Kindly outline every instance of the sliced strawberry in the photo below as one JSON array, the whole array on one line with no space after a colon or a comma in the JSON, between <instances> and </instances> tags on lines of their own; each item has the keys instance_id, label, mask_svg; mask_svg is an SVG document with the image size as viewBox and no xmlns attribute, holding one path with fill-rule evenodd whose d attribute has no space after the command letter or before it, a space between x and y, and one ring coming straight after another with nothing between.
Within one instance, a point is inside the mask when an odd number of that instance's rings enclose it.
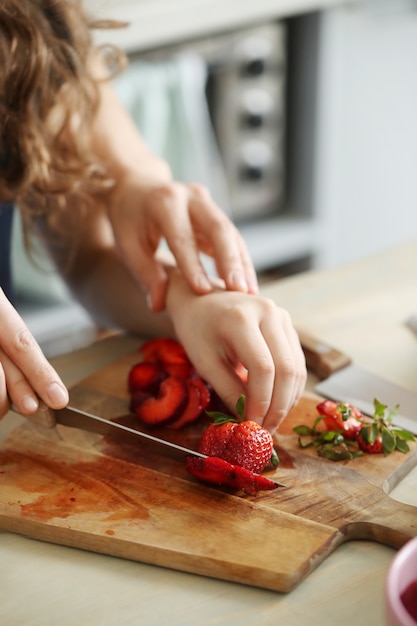
<instances>
[{"instance_id":1,"label":"sliced strawberry","mask_svg":"<svg viewBox=\"0 0 417 626\"><path fill-rule=\"evenodd\" d=\"M209 457L206 459L198 457L187 457L185 463L187 471L192 475L202 481L211 484L230 487L234 489L240 489L250 495L255 495L262 490L271 490L277 488L278 484L265 477L258 475L238 466L235 466L222 459L215 457Z\"/></svg>"},{"instance_id":2,"label":"sliced strawberry","mask_svg":"<svg viewBox=\"0 0 417 626\"><path fill-rule=\"evenodd\" d=\"M165 372L156 364L147 362L142 362L134 365L131 369L128 376L128 387L130 394L137 390L147 391L151 394L156 393L159 385L166 376Z\"/></svg>"},{"instance_id":3,"label":"sliced strawberry","mask_svg":"<svg viewBox=\"0 0 417 626\"><path fill-rule=\"evenodd\" d=\"M159 363L184 364L190 363L188 357L182 345L177 341L171 338L155 338L144 343L140 349L144 357L144 360L148 362Z\"/></svg>"},{"instance_id":4,"label":"sliced strawberry","mask_svg":"<svg viewBox=\"0 0 417 626\"><path fill-rule=\"evenodd\" d=\"M191 362L183 363L178 363L160 362L160 367L167 373L172 376L176 376L184 379L188 379L196 375L196 371Z\"/></svg>"},{"instance_id":5,"label":"sliced strawberry","mask_svg":"<svg viewBox=\"0 0 417 626\"><path fill-rule=\"evenodd\" d=\"M137 389L131 394L130 406L130 410L134 413L136 413L137 408L147 399L151 396L150 395L149 392L143 390Z\"/></svg>"},{"instance_id":6,"label":"sliced strawberry","mask_svg":"<svg viewBox=\"0 0 417 626\"><path fill-rule=\"evenodd\" d=\"M361 421L365 418L358 409L349 403L339 403L329 400L325 400L317 405L317 410L319 414L324 416L323 422L325 426L326 430L339 430L343 431L343 436L347 439L352 440L356 439L363 425Z\"/></svg>"},{"instance_id":7,"label":"sliced strawberry","mask_svg":"<svg viewBox=\"0 0 417 626\"><path fill-rule=\"evenodd\" d=\"M357 441L359 448L364 452L370 454L382 454L384 451L382 437L381 435L378 435L374 441L368 441L364 430L358 435Z\"/></svg>"},{"instance_id":8,"label":"sliced strawberry","mask_svg":"<svg viewBox=\"0 0 417 626\"><path fill-rule=\"evenodd\" d=\"M182 412L188 401L188 394L186 385L184 380L173 376L169 376L161 382L156 396L149 396L144 399L142 403L138 403L134 408L136 415L146 424L152 426L160 425L170 420L174 419Z\"/></svg>"},{"instance_id":9,"label":"sliced strawberry","mask_svg":"<svg viewBox=\"0 0 417 626\"><path fill-rule=\"evenodd\" d=\"M229 485L233 477L234 479L233 466L227 462L217 457L209 457L206 459L199 457L194 457L190 456L185 458L185 465L188 472L198 479L211 484L222 485Z\"/></svg>"},{"instance_id":10,"label":"sliced strawberry","mask_svg":"<svg viewBox=\"0 0 417 626\"><path fill-rule=\"evenodd\" d=\"M279 485L275 482L263 476L250 471L242 467L234 465L234 468L236 476L236 484L237 488L242 490L246 493L250 495L256 496L259 491L270 490L276 489Z\"/></svg>"},{"instance_id":11,"label":"sliced strawberry","mask_svg":"<svg viewBox=\"0 0 417 626\"><path fill-rule=\"evenodd\" d=\"M171 429L179 429L193 422L199 418L201 414L208 405L210 400L210 394L209 390L202 379L198 377L186 381L188 393L188 402L182 414L173 422L168 425Z\"/></svg>"}]
</instances>

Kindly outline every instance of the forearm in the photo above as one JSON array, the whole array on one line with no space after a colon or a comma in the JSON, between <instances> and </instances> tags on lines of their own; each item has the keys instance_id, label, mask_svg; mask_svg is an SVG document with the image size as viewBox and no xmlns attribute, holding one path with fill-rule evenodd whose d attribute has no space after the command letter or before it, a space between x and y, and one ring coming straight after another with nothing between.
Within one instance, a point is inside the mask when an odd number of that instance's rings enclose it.
<instances>
[{"instance_id":1,"label":"forearm","mask_svg":"<svg viewBox=\"0 0 417 626\"><path fill-rule=\"evenodd\" d=\"M147 335L173 334L173 328L166 313L156 314L149 309L144 290L127 265L120 256L116 247L113 233L103 203L98 201L82 208L77 198L67 198L66 211L57 212L56 223L59 233L67 233L66 239L60 238L59 246L55 245L56 233L45 220L38 222L39 232L59 272L75 297L86 309L100 327L123 329L136 334Z\"/></svg>"},{"instance_id":2,"label":"forearm","mask_svg":"<svg viewBox=\"0 0 417 626\"><path fill-rule=\"evenodd\" d=\"M89 263L89 270L84 272L76 271L67 276L68 285L77 299L86 309L100 327L121 329L143 336L174 335L172 324L166 312L156 314L149 309L144 292L141 287L126 267L120 260L114 248L109 247L96 253Z\"/></svg>"},{"instance_id":3,"label":"forearm","mask_svg":"<svg viewBox=\"0 0 417 626\"><path fill-rule=\"evenodd\" d=\"M100 103L93 130L93 150L104 164L109 174L116 182L116 186L127 177L133 176L144 185L149 184L163 184L172 181L171 171L167 163L155 155L148 149L131 117L122 105L110 82L106 81L99 84L100 96Z\"/></svg>"}]
</instances>

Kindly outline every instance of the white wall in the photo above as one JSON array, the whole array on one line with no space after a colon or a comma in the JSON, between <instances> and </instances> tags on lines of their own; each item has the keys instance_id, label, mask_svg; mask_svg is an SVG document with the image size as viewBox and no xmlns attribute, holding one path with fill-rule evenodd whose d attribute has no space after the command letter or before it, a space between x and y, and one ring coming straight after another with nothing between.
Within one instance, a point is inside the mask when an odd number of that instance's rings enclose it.
<instances>
[{"instance_id":1,"label":"white wall","mask_svg":"<svg viewBox=\"0 0 417 626\"><path fill-rule=\"evenodd\" d=\"M323 245L318 264L328 266L355 259L417 235L417 5L416 1L380 0L365 2L329 10L322 16L318 84L318 120L315 162L315 207L323 223Z\"/></svg>"}]
</instances>

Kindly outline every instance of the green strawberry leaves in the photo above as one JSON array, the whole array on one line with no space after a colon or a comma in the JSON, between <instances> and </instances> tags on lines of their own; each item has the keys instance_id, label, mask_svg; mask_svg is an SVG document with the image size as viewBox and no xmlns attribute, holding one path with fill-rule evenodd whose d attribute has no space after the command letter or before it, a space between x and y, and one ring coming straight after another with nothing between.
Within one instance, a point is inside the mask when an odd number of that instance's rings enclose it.
<instances>
[{"instance_id":1,"label":"green strawberry leaves","mask_svg":"<svg viewBox=\"0 0 417 626\"><path fill-rule=\"evenodd\" d=\"M377 399L374 399L374 406L373 423L369 425L365 423L360 432L361 436L365 442L372 444L380 437L382 441L382 447L384 455L389 455L395 450L405 453L409 452L409 447L406 441L414 441L414 435L408 431L393 426L392 422L397 414L399 408L398 404L390 409L384 404Z\"/></svg>"},{"instance_id":2,"label":"green strawberry leaves","mask_svg":"<svg viewBox=\"0 0 417 626\"><path fill-rule=\"evenodd\" d=\"M245 396L242 394L238 399L236 403L235 408L240 420L233 416L220 411L206 411L206 414L212 419L214 424L220 425L225 423L230 422L238 423L239 421L243 421L244 417L245 400Z\"/></svg>"},{"instance_id":3,"label":"green strawberry leaves","mask_svg":"<svg viewBox=\"0 0 417 626\"><path fill-rule=\"evenodd\" d=\"M237 423L244 420L245 402L245 397L242 393L238 399L235 405L235 409L239 419L229 414L219 411L206 411L206 414L212 419L214 424L223 424L229 422L233 422Z\"/></svg>"},{"instance_id":4,"label":"green strawberry leaves","mask_svg":"<svg viewBox=\"0 0 417 626\"><path fill-rule=\"evenodd\" d=\"M324 417L320 416L315 422L312 428L306 425L294 426L293 431L299 435L299 444L301 448L316 447L319 456L335 461L345 460L349 460L361 455L364 453L356 448L352 449L356 444L343 436L342 431L336 430L317 431L317 427Z\"/></svg>"},{"instance_id":5,"label":"green strawberry leaves","mask_svg":"<svg viewBox=\"0 0 417 626\"><path fill-rule=\"evenodd\" d=\"M355 440L344 438L342 430L324 430L318 428L325 416L319 414L312 427L305 425L300 425L293 428L293 432L298 435L300 448L307 448L313 446L317 448L318 455L333 461L350 460L362 456L366 452L371 452L375 443L380 441L378 446L385 456L396 450L402 453L408 453L410 448L407 442L416 440L414 435L406 430L393 426L392 422L398 412L398 405L390 409L378 399L374 399L374 412L371 418L364 418L360 420L363 425ZM341 411L345 405L341 403L337 406ZM351 413L347 412L343 419L347 419Z\"/></svg>"}]
</instances>

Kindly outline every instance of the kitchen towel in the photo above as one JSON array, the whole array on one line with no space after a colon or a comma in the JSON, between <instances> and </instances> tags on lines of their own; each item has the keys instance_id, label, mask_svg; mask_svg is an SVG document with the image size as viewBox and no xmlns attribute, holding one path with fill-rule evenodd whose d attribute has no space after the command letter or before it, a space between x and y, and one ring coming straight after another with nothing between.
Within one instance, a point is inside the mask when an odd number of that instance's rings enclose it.
<instances>
[{"instance_id":1,"label":"kitchen towel","mask_svg":"<svg viewBox=\"0 0 417 626\"><path fill-rule=\"evenodd\" d=\"M209 190L214 200L226 213L230 214L230 203L226 177L211 122L205 92L207 76L207 69L204 60L194 53L184 52L173 56L167 60L154 62L146 61L132 61L127 70L114 81L116 91L138 127L143 138L150 149L168 162L176 180L204 184Z\"/></svg>"}]
</instances>

